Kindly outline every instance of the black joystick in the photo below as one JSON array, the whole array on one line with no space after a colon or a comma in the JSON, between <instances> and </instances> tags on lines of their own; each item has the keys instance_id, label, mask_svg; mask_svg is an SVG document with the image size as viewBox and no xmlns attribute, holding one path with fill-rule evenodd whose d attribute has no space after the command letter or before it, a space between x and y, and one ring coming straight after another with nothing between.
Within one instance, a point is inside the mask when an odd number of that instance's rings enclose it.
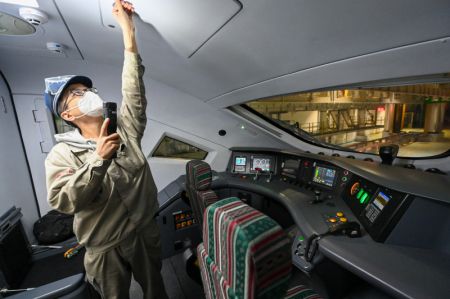
<instances>
[{"instance_id":1,"label":"black joystick","mask_svg":"<svg viewBox=\"0 0 450 299\"><path fill-rule=\"evenodd\" d=\"M399 146L394 144L389 145L381 146L379 149L379 155L382 160L382 164L391 165L392 165L393 160L396 158L399 150Z\"/></svg>"},{"instance_id":2,"label":"black joystick","mask_svg":"<svg viewBox=\"0 0 450 299\"><path fill-rule=\"evenodd\" d=\"M324 200L321 199L321 191L319 190L314 190L314 200L310 203L315 204L320 203Z\"/></svg>"}]
</instances>

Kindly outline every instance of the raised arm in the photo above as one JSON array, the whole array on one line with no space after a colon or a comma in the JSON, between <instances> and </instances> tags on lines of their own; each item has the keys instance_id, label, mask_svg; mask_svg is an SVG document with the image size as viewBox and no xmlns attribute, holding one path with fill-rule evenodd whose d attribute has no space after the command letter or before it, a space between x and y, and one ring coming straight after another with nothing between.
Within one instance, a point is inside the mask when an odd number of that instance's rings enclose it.
<instances>
[{"instance_id":1,"label":"raised arm","mask_svg":"<svg viewBox=\"0 0 450 299\"><path fill-rule=\"evenodd\" d=\"M133 19L134 8L130 3L125 1L115 0L115 4L113 8L113 14L120 26L123 34L124 50L124 63L122 75L122 94L123 98L119 116L119 126L123 128L130 136L136 138L140 141L143 135L146 125L146 111L147 101L145 97L145 89L143 80L144 68L141 63L141 59L138 53L137 45L135 37L135 29Z\"/></svg>"},{"instance_id":2,"label":"raised arm","mask_svg":"<svg viewBox=\"0 0 450 299\"><path fill-rule=\"evenodd\" d=\"M136 40L135 39L135 29L133 19L134 8L131 3L125 1L115 0L115 3L113 7L113 14L116 20L119 24L122 31L125 50L134 53L138 53Z\"/></svg>"}]
</instances>

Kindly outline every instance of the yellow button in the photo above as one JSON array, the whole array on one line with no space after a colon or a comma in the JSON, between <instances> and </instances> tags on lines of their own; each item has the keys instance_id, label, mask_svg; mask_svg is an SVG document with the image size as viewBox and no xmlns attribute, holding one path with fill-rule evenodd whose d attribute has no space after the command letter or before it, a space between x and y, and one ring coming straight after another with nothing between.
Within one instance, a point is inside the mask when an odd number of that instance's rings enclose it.
<instances>
[{"instance_id":1,"label":"yellow button","mask_svg":"<svg viewBox=\"0 0 450 299\"><path fill-rule=\"evenodd\" d=\"M335 214L339 217L343 217L344 215L344 213L340 212L338 212Z\"/></svg>"},{"instance_id":2,"label":"yellow button","mask_svg":"<svg viewBox=\"0 0 450 299\"><path fill-rule=\"evenodd\" d=\"M341 216L340 221L344 223L347 222L347 218L343 217L342 218Z\"/></svg>"},{"instance_id":3,"label":"yellow button","mask_svg":"<svg viewBox=\"0 0 450 299\"><path fill-rule=\"evenodd\" d=\"M328 221L332 223L334 223L338 221L334 218L329 218Z\"/></svg>"}]
</instances>

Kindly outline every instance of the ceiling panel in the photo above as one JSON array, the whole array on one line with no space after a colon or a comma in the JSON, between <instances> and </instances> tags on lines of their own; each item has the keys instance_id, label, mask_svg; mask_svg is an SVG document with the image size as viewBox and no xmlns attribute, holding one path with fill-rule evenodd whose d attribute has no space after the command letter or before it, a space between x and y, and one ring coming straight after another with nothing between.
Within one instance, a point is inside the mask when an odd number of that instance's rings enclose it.
<instances>
[{"instance_id":1,"label":"ceiling panel","mask_svg":"<svg viewBox=\"0 0 450 299\"><path fill-rule=\"evenodd\" d=\"M37 27L35 34L20 36L14 36L0 35L0 54L4 56L13 54L13 56L7 56L11 59L25 55L39 56L62 58L81 59L80 54L68 30L60 16L58 11L52 1L40 1L38 9L44 12L49 17L48 22ZM19 6L10 4L0 3L0 11L19 17ZM62 44L64 47L64 54L54 53L47 50L46 42L56 42Z\"/></svg>"},{"instance_id":2,"label":"ceiling panel","mask_svg":"<svg viewBox=\"0 0 450 299\"><path fill-rule=\"evenodd\" d=\"M450 0L423 1L419 0L385 0L371 1L349 0L324 0L318 1L296 0L242 0L242 10L229 20L236 11L236 1L214 1L210 4L195 0L150 0L133 0L137 12L143 20L136 19L138 45L147 72L152 78L206 101L213 99L215 104L223 99L222 95L229 95L249 86L256 88L266 82L303 70L306 76L316 68L344 60L360 58L368 63L371 54L382 53L371 70L357 70L365 75L364 80L387 78L394 74L387 65L390 52L398 50L405 46L443 39L450 36ZM108 65L121 66L123 46L120 29L107 27L113 1L71 0L54 0L86 62ZM450 69L450 62L441 56L443 44L423 51L428 58L411 60L405 57L395 62L395 74L407 75L411 65L427 74L439 68L430 65L430 57L441 64L441 68ZM355 81L355 69L343 68L337 73L341 82ZM298 89L321 88L316 83L322 80L298 82ZM186 57L207 38L207 42L190 58ZM40 1L49 7L49 12L53 15L52 1ZM289 91L295 91L295 83L290 83ZM180 36L184 36L183 43L177 45ZM180 26L183 22L196 26ZM57 24L64 29L64 24Z\"/></svg>"},{"instance_id":3,"label":"ceiling panel","mask_svg":"<svg viewBox=\"0 0 450 299\"><path fill-rule=\"evenodd\" d=\"M153 25L156 29L178 53L185 57L190 57L239 11L241 7L239 2L232 0L210 0L206 1L202 0L134 0L135 11L139 14L142 20ZM103 25L108 27L118 25L111 14L112 1L99 0Z\"/></svg>"}]
</instances>

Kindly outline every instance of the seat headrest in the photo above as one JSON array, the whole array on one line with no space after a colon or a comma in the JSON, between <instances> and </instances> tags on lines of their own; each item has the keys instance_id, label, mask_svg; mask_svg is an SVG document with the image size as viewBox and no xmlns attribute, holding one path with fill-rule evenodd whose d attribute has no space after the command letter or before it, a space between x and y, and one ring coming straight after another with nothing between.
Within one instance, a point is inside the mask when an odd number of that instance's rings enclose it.
<instances>
[{"instance_id":1,"label":"seat headrest","mask_svg":"<svg viewBox=\"0 0 450 299\"><path fill-rule=\"evenodd\" d=\"M203 225L203 244L208 255L215 264L223 277L236 294L236 298L245 298L244 294L254 294L248 298L281 298L280 295L286 293L292 265L290 246L290 242L286 234L274 220L244 203L237 198L232 197L215 202L206 209Z\"/></svg>"},{"instance_id":2,"label":"seat headrest","mask_svg":"<svg viewBox=\"0 0 450 299\"><path fill-rule=\"evenodd\" d=\"M203 161L199 160L191 160L186 164L187 173L191 187L198 191L202 191L210 189L211 185L212 177L211 168L209 164Z\"/></svg>"}]
</instances>

